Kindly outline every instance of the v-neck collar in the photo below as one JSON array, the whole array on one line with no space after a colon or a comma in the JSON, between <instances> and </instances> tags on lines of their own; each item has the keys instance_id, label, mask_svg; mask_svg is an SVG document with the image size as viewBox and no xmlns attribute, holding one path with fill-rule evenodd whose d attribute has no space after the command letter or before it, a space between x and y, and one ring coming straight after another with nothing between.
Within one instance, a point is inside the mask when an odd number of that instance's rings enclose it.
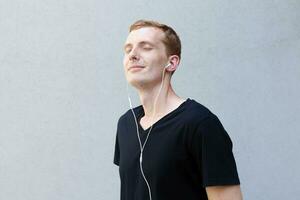
<instances>
[{"instance_id":1,"label":"v-neck collar","mask_svg":"<svg viewBox=\"0 0 300 200\"><path fill-rule=\"evenodd\" d=\"M183 102L176 108L170 112L165 115L157 121L154 123L152 129L155 125L156 126L160 123L166 119L171 115L172 115L182 108L182 107L190 101L192 100L189 98L188 98ZM141 118L144 116L144 110L141 104L139 107L139 113L137 117L137 120L139 128L142 132L148 132L151 127L151 126L146 129L143 128L140 123Z\"/></svg>"}]
</instances>

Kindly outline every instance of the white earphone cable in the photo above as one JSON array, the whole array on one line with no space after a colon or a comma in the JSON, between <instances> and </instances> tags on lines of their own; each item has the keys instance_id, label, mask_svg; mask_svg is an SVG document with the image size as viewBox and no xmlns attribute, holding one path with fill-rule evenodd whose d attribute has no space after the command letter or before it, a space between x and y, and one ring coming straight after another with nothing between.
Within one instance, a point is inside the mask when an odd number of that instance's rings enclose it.
<instances>
[{"instance_id":1,"label":"white earphone cable","mask_svg":"<svg viewBox=\"0 0 300 200\"><path fill-rule=\"evenodd\" d=\"M142 144L140 138L138 124L136 116L133 110L132 103L129 95L128 82L127 83L127 94L129 102L130 108L134 117L135 122L136 126L137 134L139 142L140 148L140 159L139 157L140 165L140 169L143 177L147 185L149 193L150 200L152 200L151 188L144 174L142 165L143 155L143 151L146 144L149 136L151 132L153 125L153 119L155 115L156 111L156 105L157 101L162 89L164 81L165 70L168 65L164 67L163 72L161 84L159 91L154 101L153 110L153 114L151 118L151 126L147 134L147 136L143 145Z\"/></svg>"}]
</instances>

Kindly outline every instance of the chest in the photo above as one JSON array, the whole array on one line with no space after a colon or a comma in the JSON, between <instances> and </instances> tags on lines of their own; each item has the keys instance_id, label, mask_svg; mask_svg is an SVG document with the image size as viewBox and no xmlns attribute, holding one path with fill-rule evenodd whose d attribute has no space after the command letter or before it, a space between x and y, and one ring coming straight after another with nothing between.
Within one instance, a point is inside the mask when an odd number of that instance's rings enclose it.
<instances>
[{"instance_id":1,"label":"chest","mask_svg":"<svg viewBox=\"0 0 300 200\"><path fill-rule=\"evenodd\" d=\"M142 128L142 130L146 130L150 128L151 126L152 125L158 122L162 117L152 118L154 119L150 118L147 118L143 117L141 118L140 119L138 123L139 123L139 124Z\"/></svg>"},{"instance_id":2,"label":"chest","mask_svg":"<svg viewBox=\"0 0 300 200\"><path fill-rule=\"evenodd\" d=\"M149 136L147 142L144 147L143 156L143 161L142 163L145 173L149 175L164 176L169 173L173 172L175 173L176 169L184 167L189 157L186 149L185 136L184 132L186 131L183 127L177 126L179 127L173 127L168 128L164 127L154 127ZM122 174L130 174L135 172L133 171L139 171L139 164L140 148L138 139L137 134L135 129L129 129L127 133L127 137L120 137L120 170ZM140 127L140 138L143 145L147 136L148 131L143 131ZM126 134L119 134L124 136Z\"/></svg>"}]
</instances>

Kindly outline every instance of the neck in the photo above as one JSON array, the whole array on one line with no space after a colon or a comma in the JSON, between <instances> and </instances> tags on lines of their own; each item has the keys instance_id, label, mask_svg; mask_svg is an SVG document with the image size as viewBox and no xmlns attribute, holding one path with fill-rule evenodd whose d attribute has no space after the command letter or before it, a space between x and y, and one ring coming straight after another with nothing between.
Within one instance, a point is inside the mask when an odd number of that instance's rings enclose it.
<instances>
[{"instance_id":1,"label":"neck","mask_svg":"<svg viewBox=\"0 0 300 200\"><path fill-rule=\"evenodd\" d=\"M157 96L159 92L161 85L159 84L155 86L150 89L139 89L138 93L139 93L140 100L144 110L144 117L146 118L150 118L153 116L154 118L158 117L163 116L171 110L172 110L180 104L183 100L177 95L175 93L170 83L166 81L163 86L158 97ZM155 111L154 109L154 105L156 99ZM152 115L155 114L154 116Z\"/></svg>"}]
</instances>

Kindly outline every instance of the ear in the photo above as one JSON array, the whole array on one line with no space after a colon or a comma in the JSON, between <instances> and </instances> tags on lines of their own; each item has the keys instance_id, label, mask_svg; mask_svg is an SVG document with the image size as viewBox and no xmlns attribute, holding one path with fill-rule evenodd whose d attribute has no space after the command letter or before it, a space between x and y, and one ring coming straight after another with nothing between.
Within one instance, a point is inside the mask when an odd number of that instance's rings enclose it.
<instances>
[{"instance_id":1,"label":"ear","mask_svg":"<svg viewBox=\"0 0 300 200\"><path fill-rule=\"evenodd\" d=\"M170 57L169 55L169 60L170 66L165 69L169 72L172 72L176 70L179 65L180 61L180 60L179 56L175 55L171 55Z\"/></svg>"}]
</instances>

